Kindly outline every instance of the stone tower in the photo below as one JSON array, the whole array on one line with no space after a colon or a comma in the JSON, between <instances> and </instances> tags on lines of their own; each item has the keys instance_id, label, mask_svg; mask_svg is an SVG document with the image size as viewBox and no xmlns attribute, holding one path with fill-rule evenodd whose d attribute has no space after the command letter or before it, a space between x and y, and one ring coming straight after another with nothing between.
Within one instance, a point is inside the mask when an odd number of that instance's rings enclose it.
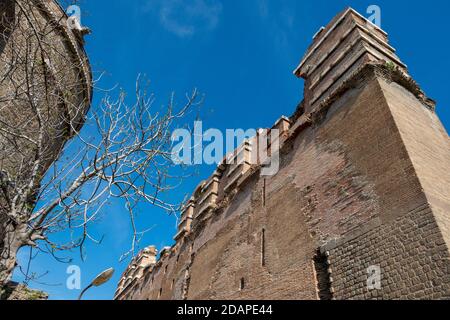
<instances>
[{"instance_id":1,"label":"stone tower","mask_svg":"<svg viewBox=\"0 0 450 320\"><path fill-rule=\"evenodd\" d=\"M408 74L407 68L389 44L386 33L350 8L338 15L317 34L294 74L305 79L304 100L290 118L283 117L272 127L280 130L281 162L279 173L266 178L259 174L260 166L243 163L236 165L221 164L210 179L201 183L185 207L174 245L142 276L117 290L116 299L431 299L450 298L450 145L448 135L435 113L435 106ZM249 152L245 144L236 153Z\"/></svg>"},{"instance_id":2,"label":"stone tower","mask_svg":"<svg viewBox=\"0 0 450 320\"><path fill-rule=\"evenodd\" d=\"M37 189L44 174L57 157L67 140L75 134L82 126L92 98L92 80L90 66L83 48L83 37L85 29L70 27L70 21L63 8L54 0L1 0L0 5L0 187L0 253L3 246L5 228L11 221L7 216L8 202L14 195L12 190L29 183L33 174L38 177L32 188ZM34 206L33 195L29 200L29 207ZM34 165L37 158L43 159L38 165Z\"/></svg>"}]
</instances>

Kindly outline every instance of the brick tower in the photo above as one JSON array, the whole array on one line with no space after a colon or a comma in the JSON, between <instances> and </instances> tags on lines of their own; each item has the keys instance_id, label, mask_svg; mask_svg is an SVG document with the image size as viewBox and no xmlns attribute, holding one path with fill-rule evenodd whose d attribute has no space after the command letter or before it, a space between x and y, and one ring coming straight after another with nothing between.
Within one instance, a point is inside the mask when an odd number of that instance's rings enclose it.
<instances>
[{"instance_id":1,"label":"brick tower","mask_svg":"<svg viewBox=\"0 0 450 320\"><path fill-rule=\"evenodd\" d=\"M295 73L305 79L304 100L291 118L282 117L273 128L280 128L281 162L279 173L269 177L260 176L257 164L220 165L210 179L200 184L185 207L174 246L158 260L151 270L117 292L116 299L431 299L450 298L450 146L448 135L436 115L434 102L428 98L408 74L407 68L389 44L386 33L350 8L338 15L317 34ZM244 144L237 153L248 152Z\"/></svg>"},{"instance_id":2,"label":"brick tower","mask_svg":"<svg viewBox=\"0 0 450 320\"><path fill-rule=\"evenodd\" d=\"M83 36L86 29L69 27L69 18L56 0L1 0L0 5L0 250L1 258L8 259L10 250L5 244L17 243L12 235L17 225L26 225L30 222L23 218L23 213L28 212L34 208L36 195L46 171L59 155L66 142L81 129L92 98L92 78L89 62L83 47ZM26 206L15 205L19 194L25 199ZM6 268L0 265L0 273Z\"/></svg>"}]
</instances>

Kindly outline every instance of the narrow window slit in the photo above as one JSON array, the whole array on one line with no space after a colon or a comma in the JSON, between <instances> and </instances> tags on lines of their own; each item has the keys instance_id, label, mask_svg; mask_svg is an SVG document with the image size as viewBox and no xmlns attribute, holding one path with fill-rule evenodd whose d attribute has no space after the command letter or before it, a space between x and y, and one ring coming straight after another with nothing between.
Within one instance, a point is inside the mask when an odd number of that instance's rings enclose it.
<instances>
[{"instance_id":1,"label":"narrow window slit","mask_svg":"<svg viewBox=\"0 0 450 320\"><path fill-rule=\"evenodd\" d=\"M263 207L267 206L266 205L266 179L264 179L263 182L263 198L262 196Z\"/></svg>"},{"instance_id":2,"label":"narrow window slit","mask_svg":"<svg viewBox=\"0 0 450 320\"><path fill-rule=\"evenodd\" d=\"M313 260L314 262L314 266L316 274L318 295L320 300L333 300L333 294L331 289L331 285L328 260L326 254L322 253L319 248L315 255Z\"/></svg>"},{"instance_id":3,"label":"narrow window slit","mask_svg":"<svg viewBox=\"0 0 450 320\"><path fill-rule=\"evenodd\" d=\"M265 230L263 227L261 234L261 264L264 268L266 262L265 253L265 245L266 247L265 238Z\"/></svg>"}]
</instances>

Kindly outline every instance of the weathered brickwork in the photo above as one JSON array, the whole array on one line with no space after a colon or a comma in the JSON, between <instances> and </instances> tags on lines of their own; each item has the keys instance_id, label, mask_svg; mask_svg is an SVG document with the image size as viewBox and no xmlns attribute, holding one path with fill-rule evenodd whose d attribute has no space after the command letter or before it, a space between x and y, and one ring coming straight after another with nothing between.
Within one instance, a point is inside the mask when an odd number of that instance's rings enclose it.
<instances>
[{"instance_id":1,"label":"weathered brickwork","mask_svg":"<svg viewBox=\"0 0 450 320\"><path fill-rule=\"evenodd\" d=\"M353 239L346 241L334 248L326 248L330 267L334 296L339 299L444 299L450 299L450 279L449 275L450 263L448 249L429 207L425 205L390 223L371 230ZM367 284L368 276L368 269L371 265L380 267L381 285L380 290L368 290Z\"/></svg>"},{"instance_id":2,"label":"weathered brickwork","mask_svg":"<svg viewBox=\"0 0 450 320\"><path fill-rule=\"evenodd\" d=\"M448 205L450 182L447 170L450 166L449 139L434 111L434 103L427 98L407 73L406 68L387 43L386 34L379 29L367 27L362 17L350 9L340 14L317 36L296 73L305 78L305 99L291 118L281 118L273 128L280 127L281 163L279 172L272 176L260 176L260 165L219 165L213 176L198 187L184 210L174 246L165 250L160 259L130 285L118 288L115 299L416 299L450 298L449 214ZM380 267L382 286L378 289L367 286L371 274L368 267ZM349 45L358 46L349 51Z\"/></svg>"}]
</instances>

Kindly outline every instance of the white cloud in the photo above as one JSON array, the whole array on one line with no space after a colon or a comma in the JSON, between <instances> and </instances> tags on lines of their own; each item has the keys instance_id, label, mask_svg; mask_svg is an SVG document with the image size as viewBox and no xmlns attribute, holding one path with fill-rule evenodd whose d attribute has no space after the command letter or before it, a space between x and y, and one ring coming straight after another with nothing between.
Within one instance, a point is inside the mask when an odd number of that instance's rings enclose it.
<instances>
[{"instance_id":1,"label":"white cloud","mask_svg":"<svg viewBox=\"0 0 450 320\"><path fill-rule=\"evenodd\" d=\"M156 13L162 26L168 31L180 37L188 37L193 35L198 31L211 31L217 27L222 10L222 3L218 0L147 0L144 12L152 12Z\"/></svg>"}]
</instances>

